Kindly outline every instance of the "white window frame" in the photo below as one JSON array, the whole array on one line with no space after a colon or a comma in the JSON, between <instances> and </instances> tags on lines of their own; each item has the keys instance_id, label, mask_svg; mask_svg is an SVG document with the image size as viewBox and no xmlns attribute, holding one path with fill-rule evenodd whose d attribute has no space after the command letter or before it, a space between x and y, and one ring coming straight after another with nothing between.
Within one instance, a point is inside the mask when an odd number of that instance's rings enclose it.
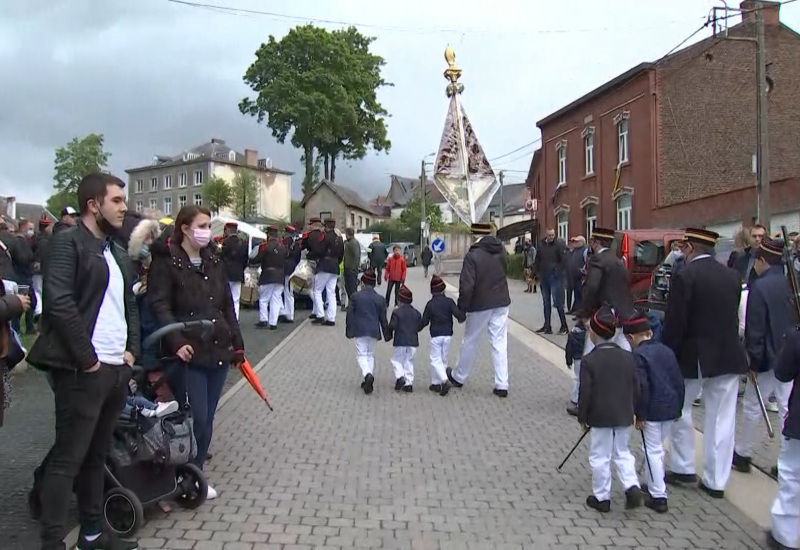
<instances>
[{"instance_id":1,"label":"white window frame","mask_svg":"<svg viewBox=\"0 0 800 550\"><path fill-rule=\"evenodd\" d=\"M150 191L153 192L158 191L158 178L156 177L151 177L151 184Z\"/></svg>"},{"instance_id":2,"label":"white window frame","mask_svg":"<svg viewBox=\"0 0 800 550\"><path fill-rule=\"evenodd\" d=\"M194 175L194 184L195 186L199 186L203 184L203 171L201 170L195 170Z\"/></svg>"},{"instance_id":3,"label":"white window frame","mask_svg":"<svg viewBox=\"0 0 800 550\"><path fill-rule=\"evenodd\" d=\"M569 213L565 210L558 213L556 217L557 223L557 237L561 239L566 241L568 239L569 231Z\"/></svg>"},{"instance_id":4,"label":"white window frame","mask_svg":"<svg viewBox=\"0 0 800 550\"><path fill-rule=\"evenodd\" d=\"M584 140L585 160L585 175L590 176L594 174L594 135L595 131L594 127L587 127L582 134Z\"/></svg>"},{"instance_id":5,"label":"white window frame","mask_svg":"<svg viewBox=\"0 0 800 550\"><path fill-rule=\"evenodd\" d=\"M172 212L172 197L167 196L163 198L163 213L166 215L170 215Z\"/></svg>"},{"instance_id":6,"label":"white window frame","mask_svg":"<svg viewBox=\"0 0 800 550\"><path fill-rule=\"evenodd\" d=\"M156 198L150 198L149 203L150 209L154 211L156 211L157 210L158 202Z\"/></svg>"},{"instance_id":7,"label":"white window frame","mask_svg":"<svg viewBox=\"0 0 800 550\"><path fill-rule=\"evenodd\" d=\"M230 152L229 150L228 159L229 161L234 162L236 161L236 155L235 151L231 150Z\"/></svg>"},{"instance_id":8,"label":"white window frame","mask_svg":"<svg viewBox=\"0 0 800 550\"><path fill-rule=\"evenodd\" d=\"M186 207L187 199L187 195L179 195L178 199L179 209L184 207L185 205Z\"/></svg>"},{"instance_id":9,"label":"white window frame","mask_svg":"<svg viewBox=\"0 0 800 550\"><path fill-rule=\"evenodd\" d=\"M630 113L626 111L617 115L614 119L614 121L617 127L618 141L618 164L620 165L629 162L630 156L630 138L629 140L630 130L629 123Z\"/></svg>"},{"instance_id":10,"label":"white window frame","mask_svg":"<svg viewBox=\"0 0 800 550\"><path fill-rule=\"evenodd\" d=\"M170 175L165 175L164 178L164 189L171 189L172 187L172 176Z\"/></svg>"},{"instance_id":11,"label":"white window frame","mask_svg":"<svg viewBox=\"0 0 800 550\"><path fill-rule=\"evenodd\" d=\"M632 226L632 195L626 193L619 196L616 200L616 207L617 229L621 231L626 230L630 230ZM625 201L625 206L622 206L622 201Z\"/></svg>"},{"instance_id":12,"label":"white window frame","mask_svg":"<svg viewBox=\"0 0 800 550\"><path fill-rule=\"evenodd\" d=\"M567 160L566 141L562 140L556 145L558 166L557 164L557 173L558 179L557 184L565 184L567 175Z\"/></svg>"},{"instance_id":13,"label":"white window frame","mask_svg":"<svg viewBox=\"0 0 800 550\"><path fill-rule=\"evenodd\" d=\"M184 171L179 174L179 187L184 189L187 185L187 173Z\"/></svg>"},{"instance_id":14,"label":"white window frame","mask_svg":"<svg viewBox=\"0 0 800 550\"><path fill-rule=\"evenodd\" d=\"M198 206L202 206L203 203L202 198L202 194L200 193L195 193L193 199L194 197L194 205Z\"/></svg>"},{"instance_id":15,"label":"white window frame","mask_svg":"<svg viewBox=\"0 0 800 550\"><path fill-rule=\"evenodd\" d=\"M593 231L597 224L597 205L593 204L589 204L584 208L585 216L585 224L586 234L587 239L590 237Z\"/></svg>"},{"instance_id":16,"label":"white window frame","mask_svg":"<svg viewBox=\"0 0 800 550\"><path fill-rule=\"evenodd\" d=\"M143 208L143 202L141 201L137 201L136 204L136 212L142 212Z\"/></svg>"},{"instance_id":17,"label":"white window frame","mask_svg":"<svg viewBox=\"0 0 800 550\"><path fill-rule=\"evenodd\" d=\"M135 183L135 193L139 194L143 193L143 180L141 179L137 179Z\"/></svg>"}]
</instances>

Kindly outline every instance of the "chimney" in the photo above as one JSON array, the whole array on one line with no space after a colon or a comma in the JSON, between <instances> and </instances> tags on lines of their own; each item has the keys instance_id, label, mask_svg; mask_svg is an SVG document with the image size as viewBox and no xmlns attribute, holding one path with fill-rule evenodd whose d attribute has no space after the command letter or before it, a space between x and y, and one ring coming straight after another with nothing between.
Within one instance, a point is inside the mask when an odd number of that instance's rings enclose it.
<instances>
[{"instance_id":1,"label":"chimney","mask_svg":"<svg viewBox=\"0 0 800 550\"><path fill-rule=\"evenodd\" d=\"M772 25L776 26L780 24L780 2L770 1L765 1L745 0L740 3L740 9L744 10L742 13L742 22L755 22L756 16L755 10L758 3L762 4L762 15L766 26Z\"/></svg>"},{"instance_id":2,"label":"chimney","mask_svg":"<svg viewBox=\"0 0 800 550\"><path fill-rule=\"evenodd\" d=\"M245 149L245 165L255 167L258 165L258 154L257 150Z\"/></svg>"},{"instance_id":3,"label":"chimney","mask_svg":"<svg viewBox=\"0 0 800 550\"><path fill-rule=\"evenodd\" d=\"M11 219L15 221L17 217L16 206L16 201L15 197L7 197L6 202L6 215Z\"/></svg>"},{"instance_id":4,"label":"chimney","mask_svg":"<svg viewBox=\"0 0 800 550\"><path fill-rule=\"evenodd\" d=\"M225 145L225 140L218 138L212 138L211 141L212 145L213 144Z\"/></svg>"}]
</instances>

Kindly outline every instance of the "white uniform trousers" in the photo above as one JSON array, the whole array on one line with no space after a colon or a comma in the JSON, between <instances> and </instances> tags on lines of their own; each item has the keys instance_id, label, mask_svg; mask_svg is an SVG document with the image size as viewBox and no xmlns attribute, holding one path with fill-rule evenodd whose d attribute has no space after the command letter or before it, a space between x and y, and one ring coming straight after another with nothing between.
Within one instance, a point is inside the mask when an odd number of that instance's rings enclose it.
<instances>
[{"instance_id":1,"label":"white uniform trousers","mask_svg":"<svg viewBox=\"0 0 800 550\"><path fill-rule=\"evenodd\" d=\"M281 306L281 299L282 285L278 283L259 285L259 322L268 322L270 326L276 326Z\"/></svg>"},{"instance_id":2,"label":"white uniform trousers","mask_svg":"<svg viewBox=\"0 0 800 550\"><path fill-rule=\"evenodd\" d=\"M417 348L415 347L404 346L400 347L394 347L394 350L391 362L392 363L395 379L405 378L405 386L412 386L414 379L414 358Z\"/></svg>"},{"instance_id":3,"label":"white uniform trousers","mask_svg":"<svg viewBox=\"0 0 800 550\"><path fill-rule=\"evenodd\" d=\"M374 374L374 353L377 341L375 338L367 337L357 337L353 340L355 341L357 360L361 372L362 378L369 374Z\"/></svg>"},{"instance_id":4,"label":"white uniform trousers","mask_svg":"<svg viewBox=\"0 0 800 550\"><path fill-rule=\"evenodd\" d=\"M495 388L508 390L509 384L508 359L507 346L507 335L509 307L502 307L488 310L467 313L465 329L456 369L452 374L456 381L463 384L470 376L476 357L478 340L482 331L488 327L488 331L495 374Z\"/></svg>"},{"instance_id":5,"label":"white uniform trousers","mask_svg":"<svg viewBox=\"0 0 800 550\"><path fill-rule=\"evenodd\" d=\"M235 314L237 321L239 320L240 306L242 284L241 282L229 281L229 285L234 308Z\"/></svg>"},{"instance_id":6,"label":"white uniform trousers","mask_svg":"<svg viewBox=\"0 0 800 550\"><path fill-rule=\"evenodd\" d=\"M742 401L743 423L741 435L737 437L735 448L737 454L746 457L751 457L754 443L760 440L762 435L766 433L766 428L756 394L753 383L748 379ZM788 400L793 384L792 382L782 383L775 378L773 370L757 374L757 380L764 401L774 392L778 406L780 418L785 418L788 411Z\"/></svg>"},{"instance_id":7,"label":"white uniform trousers","mask_svg":"<svg viewBox=\"0 0 800 550\"><path fill-rule=\"evenodd\" d=\"M295 304L294 293L290 283L290 276L285 276L283 295L283 303L282 314L290 321L294 320Z\"/></svg>"},{"instance_id":8,"label":"white uniform trousers","mask_svg":"<svg viewBox=\"0 0 800 550\"><path fill-rule=\"evenodd\" d=\"M636 462L629 449L629 441L633 427L604 428L591 428L590 439L589 462L592 474L593 495L600 501L610 500L612 484L611 469L611 461L613 460L617 476L625 491L634 486L638 487L639 483L636 471Z\"/></svg>"},{"instance_id":9,"label":"white uniform trousers","mask_svg":"<svg viewBox=\"0 0 800 550\"><path fill-rule=\"evenodd\" d=\"M581 359L573 360L573 366L574 376L570 399L573 404L577 404L578 403L580 384L580 373Z\"/></svg>"},{"instance_id":10,"label":"white uniform trousers","mask_svg":"<svg viewBox=\"0 0 800 550\"><path fill-rule=\"evenodd\" d=\"M647 481L649 494L654 498L667 498L667 488L664 480L665 472L665 452L663 443L669 435L671 427L674 421L658 422L645 421L642 433L644 438L643 446L645 477Z\"/></svg>"},{"instance_id":11,"label":"white uniform trousers","mask_svg":"<svg viewBox=\"0 0 800 550\"><path fill-rule=\"evenodd\" d=\"M774 538L780 543L791 548L796 548L800 546L800 440L783 438L778 463L778 491L771 507L771 531Z\"/></svg>"},{"instance_id":12,"label":"white uniform trousers","mask_svg":"<svg viewBox=\"0 0 800 550\"><path fill-rule=\"evenodd\" d=\"M614 336L611 341L612 342L621 348L627 351L632 351L630 343L625 336L621 328L617 328ZM587 331L587 335L585 341L583 356L584 357L594 349L595 345Z\"/></svg>"},{"instance_id":13,"label":"white uniform trousers","mask_svg":"<svg viewBox=\"0 0 800 550\"><path fill-rule=\"evenodd\" d=\"M452 336L439 336L431 338L430 356L431 368L431 384L438 385L447 382L446 370L448 359L448 354L452 339Z\"/></svg>"},{"instance_id":14,"label":"white uniform trousers","mask_svg":"<svg viewBox=\"0 0 800 550\"><path fill-rule=\"evenodd\" d=\"M734 448L736 408L740 375L721 375L716 377L701 379L685 379L685 395L682 416L673 423L671 431L671 446L669 456L669 468L672 472L680 474L695 474L695 437L692 416L693 401L699 396L702 387L704 412L704 425L703 429L704 441L702 482L712 490L724 490L730 475Z\"/></svg>"},{"instance_id":15,"label":"white uniform trousers","mask_svg":"<svg viewBox=\"0 0 800 550\"><path fill-rule=\"evenodd\" d=\"M42 299L43 279L42 275L33 275L32 280L32 287L35 294L36 299L36 303L34 311L34 315L41 315L42 311Z\"/></svg>"},{"instance_id":16,"label":"white uniform trousers","mask_svg":"<svg viewBox=\"0 0 800 550\"><path fill-rule=\"evenodd\" d=\"M321 316L324 310L325 321L335 322L336 318L336 302L335 291L338 277L334 274L322 272L318 272L315 276L313 297L314 301L314 307L317 311L316 315ZM326 291L327 299L327 307L324 307L323 298L323 291Z\"/></svg>"}]
</instances>

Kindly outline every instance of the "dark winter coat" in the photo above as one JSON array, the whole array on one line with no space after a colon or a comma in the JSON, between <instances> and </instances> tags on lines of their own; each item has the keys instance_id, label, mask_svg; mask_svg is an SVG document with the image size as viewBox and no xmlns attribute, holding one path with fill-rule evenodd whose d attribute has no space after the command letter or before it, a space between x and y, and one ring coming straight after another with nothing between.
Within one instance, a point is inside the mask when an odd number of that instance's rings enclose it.
<instances>
[{"instance_id":1,"label":"dark winter coat","mask_svg":"<svg viewBox=\"0 0 800 550\"><path fill-rule=\"evenodd\" d=\"M221 258L207 247L201 250L202 263L198 268L194 266L185 250L177 244L171 243L168 256L154 255L148 281L148 288L153 313L159 325L164 326L172 323L199 320L211 320L214 324L214 330L210 337L202 338L200 334L176 332L166 337L162 345L165 355L174 355L184 345L191 345L194 351L191 365L207 368L226 368L236 353L244 353L244 345L238 322L236 318L230 289Z\"/></svg>"},{"instance_id":2,"label":"dark winter coat","mask_svg":"<svg viewBox=\"0 0 800 550\"><path fill-rule=\"evenodd\" d=\"M634 422L634 408L639 398L638 393L637 366L633 354L612 343L602 343L594 348L590 353L583 357L581 365L578 416L580 422L594 428L610 428L631 426Z\"/></svg>"},{"instance_id":3,"label":"dark winter coat","mask_svg":"<svg viewBox=\"0 0 800 550\"><path fill-rule=\"evenodd\" d=\"M393 343L394 347L419 347L419 342L418 335L420 330L422 318L418 310L410 304L401 304L393 310L385 338L387 342L393 339Z\"/></svg>"},{"instance_id":4,"label":"dark winter coat","mask_svg":"<svg viewBox=\"0 0 800 550\"><path fill-rule=\"evenodd\" d=\"M25 285L30 285L32 281L34 256L31 244L27 237L17 235L11 242L10 251L17 283Z\"/></svg>"},{"instance_id":5,"label":"dark winter coat","mask_svg":"<svg viewBox=\"0 0 800 550\"><path fill-rule=\"evenodd\" d=\"M800 389L797 382L800 375L800 329L796 327L788 331L776 359L774 373L778 380L785 383L794 382L789 399L788 412L785 419L782 433L785 438L800 439L800 398L797 393Z\"/></svg>"},{"instance_id":6,"label":"dark winter coat","mask_svg":"<svg viewBox=\"0 0 800 550\"><path fill-rule=\"evenodd\" d=\"M566 275L569 281L579 282L582 276L582 271L585 265L584 257L587 250L585 246L570 249L569 254L566 260Z\"/></svg>"},{"instance_id":7,"label":"dark winter coat","mask_svg":"<svg viewBox=\"0 0 800 550\"><path fill-rule=\"evenodd\" d=\"M670 347L678 359L684 378L698 378L698 363L701 367L703 379L728 374L744 374L748 367L745 353L740 343L738 314L741 295L741 282L737 273L709 256L692 260L672 280L672 286L668 296L667 305L662 334L663 343Z\"/></svg>"},{"instance_id":8,"label":"dark winter coat","mask_svg":"<svg viewBox=\"0 0 800 550\"><path fill-rule=\"evenodd\" d=\"M296 239L292 236L285 236L283 239L283 243L287 250L287 257L284 266L284 275L288 276L292 274L301 260L302 249L300 240Z\"/></svg>"},{"instance_id":9,"label":"dark winter coat","mask_svg":"<svg viewBox=\"0 0 800 550\"><path fill-rule=\"evenodd\" d=\"M288 252L282 241L277 238L271 238L260 246L257 254L251 263L261 266L261 272L259 278L259 285L276 284L284 285L285 275L285 264L288 256Z\"/></svg>"},{"instance_id":10,"label":"dark winter coat","mask_svg":"<svg viewBox=\"0 0 800 550\"><path fill-rule=\"evenodd\" d=\"M676 419L681 416L684 402L685 384L676 357L670 348L656 341L650 340L641 343L633 352L638 369L639 397L635 411L636 417L642 420L656 422L663 422Z\"/></svg>"},{"instance_id":11,"label":"dark winter coat","mask_svg":"<svg viewBox=\"0 0 800 550\"><path fill-rule=\"evenodd\" d=\"M784 340L784 334L794 326L794 315L791 302L791 294L782 265L771 267L750 286L747 301L745 329L745 345L750 363L750 371L765 372L774 368L778 351Z\"/></svg>"},{"instance_id":12,"label":"dark winter coat","mask_svg":"<svg viewBox=\"0 0 800 550\"><path fill-rule=\"evenodd\" d=\"M587 336L586 328L582 324L577 324L569 333L565 347L565 357L566 365L571 367L575 361L579 361L582 360L583 352Z\"/></svg>"},{"instance_id":13,"label":"dark winter coat","mask_svg":"<svg viewBox=\"0 0 800 550\"><path fill-rule=\"evenodd\" d=\"M459 323L464 323L466 316L465 312L459 310L454 300L448 297L443 293L438 293L433 295L429 302L426 305L421 320L420 331L430 324L430 334L431 338L453 335L453 318L457 319Z\"/></svg>"},{"instance_id":14,"label":"dark winter coat","mask_svg":"<svg viewBox=\"0 0 800 550\"><path fill-rule=\"evenodd\" d=\"M346 317L346 337L350 339L355 338L372 338L379 340L388 333L388 326L385 299L377 293L373 287L366 286L351 296Z\"/></svg>"},{"instance_id":15,"label":"dark winter coat","mask_svg":"<svg viewBox=\"0 0 800 550\"><path fill-rule=\"evenodd\" d=\"M586 264L586 276L583 292L583 309L591 315L603 305L608 305L615 309L620 318L627 319L634 313L633 298L629 288L628 273L621 259L616 256L610 249L606 249L597 254L591 254L588 258Z\"/></svg>"},{"instance_id":16,"label":"dark winter coat","mask_svg":"<svg viewBox=\"0 0 800 550\"><path fill-rule=\"evenodd\" d=\"M32 347L26 361L42 370L53 369L81 370L93 367L98 361L91 339L109 281L109 270L104 255L105 248L109 248L123 275L125 312L127 327L127 340L126 349L137 359L140 355L140 319L132 289L133 274L127 253L117 242L110 239L98 239L80 222L67 230L54 235L46 269L43 279L43 294L46 298L41 318L41 334Z\"/></svg>"},{"instance_id":17,"label":"dark winter coat","mask_svg":"<svg viewBox=\"0 0 800 550\"><path fill-rule=\"evenodd\" d=\"M381 269L386 262L389 255L385 244L378 240L374 241L368 246L368 257L373 267Z\"/></svg>"},{"instance_id":18,"label":"dark winter coat","mask_svg":"<svg viewBox=\"0 0 800 550\"><path fill-rule=\"evenodd\" d=\"M565 262L568 252L567 248L563 240L556 238L552 242L542 241L537 248L534 269L540 277L546 278L554 274L561 275L565 266Z\"/></svg>"},{"instance_id":19,"label":"dark winter coat","mask_svg":"<svg viewBox=\"0 0 800 550\"><path fill-rule=\"evenodd\" d=\"M345 243L344 258L344 269L347 271L359 271L361 260L361 244L355 238L351 238Z\"/></svg>"},{"instance_id":20,"label":"dark winter coat","mask_svg":"<svg viewBox=\"0 0 800 550\"><path fill-rule=\"evenodd\" d=\"M57 221L53 226L52 234L54 235L63 231L69 230L73 225L68 224L62 221Z\"/></svg>"},{"instance_id":21,"label":"dark winter coat","mask_svg":"<svg viewBox=\"0 0 800 550\"><path fill-rule=\"evenodd\" d=\"M320 272L338 275L340 274L340 266L344 257L344 243L342 238L335 233L335 230L325 231L320 248L320 259L316 270Z\"/></svg>"},{"instance_id":22,"label":"dark winter coat","mask_svg":"<svg viewBox=\"0 0 800 550\"><path fill-rule=\"evenodd\" d=\"M33 262L38 265L39 263L38 274L41 274L44 261L48 254L51 235L49 232L40 232L37 236L32 247L33 253ZM33 271L37 273L37 270Z\"/></svg>"},{"instance_id":23,"label":"dark winter coat","mask_svg":"<svg viewBox=\"0 0 800 550\"><path fill-rule=\"evenodd\" d=\"M314 229L308 233L303 237L301 245L303 249L307 251L307 255L306 258L310 261L318 262L322 256L323 248L324 232L319 229Z\"/></svg>"},{"instance_id":24,"label":"dark winter coat","mask_svg":"<svg viewBox=\"0 0 800 550\"><path fill-rule=\"evenodd\" d=\"M752 248L749 246L743 249L731 251L728 261L728 267L734 269L739 274L741 281L749 285L753 285L759 276L751 264L753 260L753 255ZM748 266L750 268L748 274Z\"/></svg>"},{"instance_id":25,"label":"dark winter coat","mask_svg":"<svg viewBox=\"0 0 800 550\"><path fill-rule=\"evenodd\" d=\"M223 242L221 253L223 263L228 281L233 282L244 282L245 279L244 274L248 261L249 253L247 249L247 244L235 234L227 237Z\"/></svg>"},{"instance_id":26,"label":"dark winter coat","mask_svg":"<svg viewBox=\"0 0 800 550\"><path fill-rule=\"evenodd\" d=\"M465 312L473 312L482 311L509 306L511 302L506 274L507 268L507 256L504 245L499 240L492 236L486 236L471 246L463 261L459 282L458 308Z\"/></svg>"},{"instance_id":27,"label":"dark winter coat","mask_svg":"<svg viewBox=\"0 0 800 550\"><path fill-rule=\"evenodd\" d=\"M422 250L420 256L421 262L423 266L430 266L433 258L433 253L429 246L425 246Z\"/></svg>"},{"instance_id":28,"label":"dark winter coat","mask_svg":"<svg viewBox=\"0 0 800 550\"><path fill-rule=\"evenodd\" d=\"M16 279L16 275L13 268L13 262L7 245L5 241L0 239L0 279L7 279L14 282Z\"/></svg>"}]
</instances>

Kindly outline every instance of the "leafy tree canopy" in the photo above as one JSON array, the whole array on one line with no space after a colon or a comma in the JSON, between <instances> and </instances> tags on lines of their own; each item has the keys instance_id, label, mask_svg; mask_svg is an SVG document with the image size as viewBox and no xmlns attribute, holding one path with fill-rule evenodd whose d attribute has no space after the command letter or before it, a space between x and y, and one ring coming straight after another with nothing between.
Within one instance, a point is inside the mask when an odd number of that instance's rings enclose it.
<instances>
[{"instance_id":1,"label":"leafy tree canopy","mask_svg":"<svg viewBox=\"0 0 800 550\"><path fill-rule=\"evenodd\" d=\"M241 220L245 221L253 216L257 211L258 191L258 183L255 175L250 170L241 170L235 175L231 184L233 209L236 217Z\"/></svg>"},{"instance_id":2,"label":"leafy tree canopy","mask_svg":"<svg viewBox=\"0 0 800 550\"><path fill-rule=\"evenodd\" d=\"M222 209L230 207L233 203L233 191L230 185L223 179L218 176L212 176L203 186L203 202L213 214L218 214Z\"/></svg>"}]
</instances>

